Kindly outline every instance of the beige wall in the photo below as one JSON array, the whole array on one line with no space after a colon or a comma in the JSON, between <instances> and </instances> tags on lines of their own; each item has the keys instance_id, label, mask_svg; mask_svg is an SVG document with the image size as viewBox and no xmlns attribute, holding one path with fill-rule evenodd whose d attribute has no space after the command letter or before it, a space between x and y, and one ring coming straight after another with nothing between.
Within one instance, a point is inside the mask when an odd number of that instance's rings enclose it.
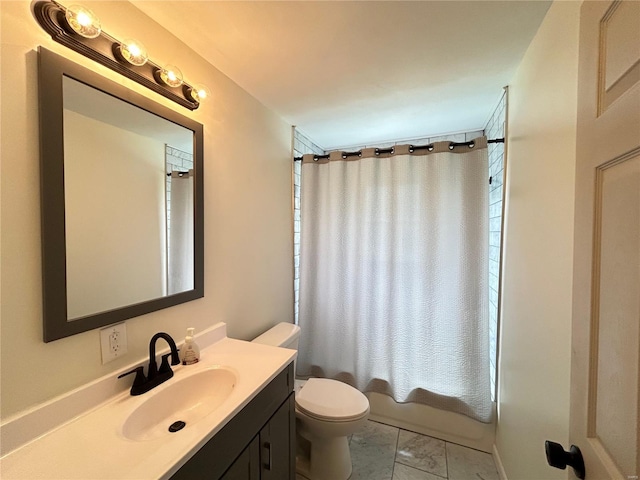
<instances>
[{"instance_id":1,"label":"beige wall","mask_svg":"<svg viewBox=\"0 0 640 480\"><path fill-rule=\"evenodd\" d=\"M543 442L548 439L567 444L569 423L569 400L571 349L571 313L577 85L579 2L554 2L518 69L509 89L509 101L506 215L499 386L499 412L496 446L508 478L512 480L527 479L566 478L567 472L547 467Z\"/></svg>"},{"instance_id":2,"label":"beige wall","mask_svg":"<svg viewBox=\"0 0 640 480\"><path fill-rule=\"evenodd\" d=\"M293 302L291 192L291 129L282 119L259 103L164 29L127 2L91 2L91 7L100 18L106 31L117 38L134 36L144 42L154 62L179 64L189 82L205 82L213 92L212 101L191 112L57 44L40 28L30 13L30 1L0 2L2 35L0 96L1 104L1 360L2 418L14 414L101 376L117 371L127 364L147 356L149 337L162 329L180 341L189 325L199 330L219 321L227 322L230 336L249 339L276 322L292 320ZM40 44L204 124L205 246L205 298L126 321L130 353L106 365L101 365L99 333L95 330L46 344L42 340L42 322L37 81L37 48Z\"/></svg>"}]
</instances>

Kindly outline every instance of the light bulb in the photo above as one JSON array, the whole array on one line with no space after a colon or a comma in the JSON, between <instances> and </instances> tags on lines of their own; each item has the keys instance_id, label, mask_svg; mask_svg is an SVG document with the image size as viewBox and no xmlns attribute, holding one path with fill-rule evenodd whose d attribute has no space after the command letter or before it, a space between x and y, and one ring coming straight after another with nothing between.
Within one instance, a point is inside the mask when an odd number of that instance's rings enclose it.
<instances>
[{"instance_id":1,"label":"light bulb","mask_svg":"<svg viewBox=\"0 0 640 480\"><path fill-rule=\"evenodd\" d=\"M159 76L163 83L171 87L179 87L183 82L183 77L182 72L175 66L171 65L167 65L161 69L159 73Z\"/></svg>"},{"instance_id":2,"label":"light bulb","mask_svg":"<svg viewBox=\"0 0 640 480\"><path fill-rule=\"evenodd\" d=\"M211 92L207 86L203 84L196 84L189 89L189 94L194 101L199 102L205 101L209 99L211 95Z\"/></svg>"},{"instance_id":3,"label":"light bulb","mask_svg":"<svg viewBox=\"0 0 640 480\"><path fill-rule=\"evenodd\" d=\"M92 11L84 7L77 5L72 5L66 9L65 16L67 23L75 32L84 37L89 38L97 38L101 33L101 25L99 20Z\"/></svg>"},{"instance_id":4,"label":"light bulb","mask_svg":"<svg viewBox=\"0 0 640 480\"><path fill-rule=\"evenodd\" d=\"M122 56L125 60L133 65L138 66L142 66L147 62L148 58L147 51L143 44L136 40L132 39L125 39L121 44L119 48Z\"/></svg>"},{"instance_id":5,"label":"light bulb","mask_svg":"<svg viewBox=\"0 0 640 480\"><path fill-rule=\"evenodd\" d=\"M182 83L182 73L179 68L174 65L166 65L156 71L156 80L160 79L161 82L170 87L179 87Z\"/></svg>"}]
</instances>

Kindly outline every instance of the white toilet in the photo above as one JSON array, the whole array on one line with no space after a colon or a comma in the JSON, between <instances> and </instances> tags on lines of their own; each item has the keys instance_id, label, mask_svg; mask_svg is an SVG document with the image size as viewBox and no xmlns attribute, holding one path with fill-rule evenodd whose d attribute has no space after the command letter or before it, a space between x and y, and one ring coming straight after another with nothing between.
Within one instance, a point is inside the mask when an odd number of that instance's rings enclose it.
<instances>
[{"instance_id":1,"label":"white toilet","mask_svg":"<svg viewBox=\"0 0 640 480\"><path fill-rule=\"evenodd\" d=\"M329 379L312 378L306 381L296 380L295 394L297 426L298 454L296 461L296 472L312 480L346 480L351 476L352 466L347 437L364 425L369 415L369 402L366 396L354 388L342 382ZM298 326L288 323L280 323L253 340L253 342L293 349L297 350L300 331Z\"/></svg>"}]
</instances>

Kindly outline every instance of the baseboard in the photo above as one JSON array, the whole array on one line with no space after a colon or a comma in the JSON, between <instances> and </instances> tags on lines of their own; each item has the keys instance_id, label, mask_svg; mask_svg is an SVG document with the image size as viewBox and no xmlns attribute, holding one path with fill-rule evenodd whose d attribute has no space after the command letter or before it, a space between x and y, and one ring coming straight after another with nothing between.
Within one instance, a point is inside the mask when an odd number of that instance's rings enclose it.
<instances>
[{"instance_id":1,"label":"baseboard","mask_svg":"<svg viewBox=\"0 0 640 480\"><path fill-rule=\"evenodd\" d=\"M499 475L500 480L508 480L505 470L503 465L496 445L494 443L492 451L493 458Z\"/></svg>"}]
</instances>

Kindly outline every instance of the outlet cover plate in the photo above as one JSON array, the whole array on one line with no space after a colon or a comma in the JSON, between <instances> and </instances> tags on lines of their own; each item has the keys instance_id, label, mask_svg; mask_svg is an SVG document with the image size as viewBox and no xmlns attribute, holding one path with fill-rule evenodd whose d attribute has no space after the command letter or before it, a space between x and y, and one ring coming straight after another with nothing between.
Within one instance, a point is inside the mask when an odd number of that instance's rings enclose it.
<instances>
[{"instance_id":1,"label":"outlet cover plate","mask_svg":"<svg viewBox=\"0 0 640 480\"><path fill-rule=\"evenodd\" d=\"M102 360L102 364L105 364L122 356L127 353L127 344L126 327L125 322L109 326L100 330Z\"/></svg>"}]
</instances>

